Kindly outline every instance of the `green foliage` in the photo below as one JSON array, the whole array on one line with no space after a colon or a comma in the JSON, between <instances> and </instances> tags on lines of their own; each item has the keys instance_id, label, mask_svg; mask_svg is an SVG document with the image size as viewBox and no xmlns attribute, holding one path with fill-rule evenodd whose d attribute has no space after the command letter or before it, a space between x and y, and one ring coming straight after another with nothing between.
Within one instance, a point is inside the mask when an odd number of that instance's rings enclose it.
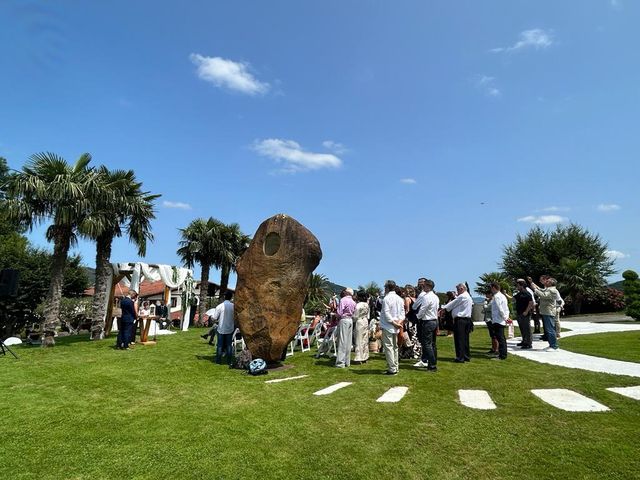
<instances>
[{"instance_id":1,"label":"green foliage","mask_svg":"<svg viewBox=\"0 0 640 480\"><path fill-rule=\"evenodd\" d=\"M372 282L369 282L364 285L358 286L357 290L364 290L367 294L371 296L375 296L382 293L382 288L374 281L370 281Z\"/></svg>"},{"instance_id":2,"label":"green foliage","mask_svg":"<svg viewBox=\"0 0 640 480\"><path fill-rule=\"evenodd\" d=\"M517 235L515 243L504 247L501 268L511 278L525 278L530 275L536 282L542 274L551 275L559 281L558 287L563 297L571 297L575 309L579 312L584 294L588 289L605 286L605 278L615 273L612 260L607 255L607 244L597 235L578 225L572 224L568 226L557 226L555 230L546 231L537 225L525 235Z\"/></svg>"},{"instance_id":3,"label":"green foliage","mask_svg":"<svg viewBox=\"0 0 640 480\"><path fill-rule=\"evenodd\" d=\"M622 274L624 279L623 286L626 305L626 314L636 320L640 320L640 280L638 274L632 270L627 270Z\"/></svg>"},{"instance_id":4,"label":"green foliage","mask_svg":"<svg viewBox=\"0 0 640 480\"><path fill-rule=\"evenodd\" d=\"M499 284L503 292L511 294L514 289L514 279L511 278L506 274L502 272L489 272L481 275L479 280L476 284L475 292L481 295L485 295L491 292L491 284L495 282Z\"/></svg>"},{"instance_id":5,"label":"green foliage","mask_svg":"<svg viewBox=\"0 0 640 480\"><path fill-rule=\"evenodd\" d=\"M325 305L329 302L331 291L328 279L325 275L313 273L309 277L308 284L308 288L304 306L305 312L308 314L318 311L324 312L326 308Z\"/></svg>"},{"instance_id":6,"label":"green foliage","mask_svg":"<svg viewBox=\"0 0 640 480\"><path fill-rule=\"evenodd\" d=\"M0 235L0 269L9 268L19 270L19 282L18 295L14 298L0 299L0 307L6 314L5 318L0 320L0 336L6 336L20 331L26 322L34 321L35 309L47 294L51 276L51 267L52 257L50 253L44 250L32 247L24 236L15 231ZM80 295L88 286L87 276L79 255L75 255L70 258L64 274L63 287L63 295L70 297ZM0 220L0 231L11 229L6 226Z\"/></svg>"},{"instance_id":7,"label":"green foliage","mask_svg":"<svg viewBox=\"0 0 640 480\"><path fill-rule=\"evenodd\" d=\"M625 309L625 301L623 292L613 288L607 287L598 287L588 289L584 292L582 300L582 312L595 313L618 312ZM572 308L572 300L570 296L566 301L565 305L565 309Z\"/></svg>"},{"instance_id":8,"label":"green foliage","mask_svg":"<svg viewBox=\"0 0 640 480\"><path fill-rule=\"evenodd\" d=\"M82 326L87 327L90 321L92 299L89 297L79 297L71 298L62 296L60 304L60 320L68 325L71 325L75 330ZM44 316L46 305L42 303L36 307L36 312L38 316Z\"/></svg>"},{"instance_id":9,"label":"green foliage","mask_svg":"<svg viewBox=\"0 0 640 480\"><path fill-rule=\"evenodd\" d=\"M584 261L587 268L592 272L592 276L601 280L615 273L613 262L606 254L607 246L599 236L578 225L573 224L568 226L557 226L555 230L547 231L538 226L529 231L526 235L517 235L515 243L504 247L501 268L507 275L513 278L525 278L530 275L536 281L542 274L549 274L559 278L561 259L568 259Z\"/></svg>"}]
</instances>

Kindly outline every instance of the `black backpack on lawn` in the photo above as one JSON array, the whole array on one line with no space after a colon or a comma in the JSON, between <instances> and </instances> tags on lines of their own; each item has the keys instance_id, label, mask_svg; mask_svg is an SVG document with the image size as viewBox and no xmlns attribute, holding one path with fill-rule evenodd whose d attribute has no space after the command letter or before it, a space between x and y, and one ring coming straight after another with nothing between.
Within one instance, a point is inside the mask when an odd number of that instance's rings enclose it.
<instances>
[{"instance_id":1,"label":"black backpack on lawn","mask_svg":"<svg viewBox=\"0 0 640 480\"><path fill-rule=\"evenodd\" d=\"M247 371L252 360L252 355L248 348L245 348L235 359L235 360L230 366L230 368L243 370Z\"/></svg>"}]
</instances>

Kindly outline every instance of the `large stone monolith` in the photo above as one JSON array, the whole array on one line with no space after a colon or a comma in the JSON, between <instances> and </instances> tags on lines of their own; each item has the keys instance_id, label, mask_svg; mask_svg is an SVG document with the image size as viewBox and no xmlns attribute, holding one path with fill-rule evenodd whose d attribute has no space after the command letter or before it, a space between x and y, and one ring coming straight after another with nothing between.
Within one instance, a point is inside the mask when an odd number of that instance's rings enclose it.
<instances>
[{"instance_id":1,"label":"large stone monolith","mask_svg":"<svg viewBox=\"0 0 640 480\"><path fill-rule=\"evenodd\" d=\"M244 339L254 358L262 358L269 363L276 363L280 360L285 349L294 336L299 325L308 286L308 279L321 260L322 253L318 239L305 227L293 218L283 214L278 214L264 221L257 230L249 247L237 263L238 280L235 296L235 316Z\"/></svg>"}]
</instances>

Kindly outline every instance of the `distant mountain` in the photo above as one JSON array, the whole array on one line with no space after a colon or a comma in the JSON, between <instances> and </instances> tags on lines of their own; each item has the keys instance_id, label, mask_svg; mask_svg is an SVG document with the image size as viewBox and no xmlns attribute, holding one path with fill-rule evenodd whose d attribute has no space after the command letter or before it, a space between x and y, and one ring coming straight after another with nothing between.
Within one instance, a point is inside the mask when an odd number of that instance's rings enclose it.
<instances>
[{"instance_id":1,"label":"distant mountain","mask_svg":"<svg viewBox=\"0 0 640 480\"><path fill-rule=\"evenodd\" d=\"M621 281L618 281L608 285L609 288L612 288L621 291L623 291L623 280L619 280Z\"/></svg>"},{"instance_id":2,"label":"distant mountain","mask_svg":"<svg viewBox=\"0 0 640 480\"><path fill-rule=\"evenodd\" d=\"M342 290L347 287L345 287L334 283L330 281L328 281L328 284L332 292L338 295L339 295Z\"/></svg>"}]
</instances>

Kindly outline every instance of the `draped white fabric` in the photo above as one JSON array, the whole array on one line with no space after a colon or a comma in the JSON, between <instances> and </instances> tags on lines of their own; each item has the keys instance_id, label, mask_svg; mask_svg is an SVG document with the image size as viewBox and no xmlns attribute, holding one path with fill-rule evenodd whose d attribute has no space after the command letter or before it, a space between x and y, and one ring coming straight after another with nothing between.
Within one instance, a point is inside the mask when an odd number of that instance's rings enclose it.
<instances>
[{"instance_id":1,"label":"draped white fabric","mask_svg":"<svg viewBox=\"0 0 640 480\"><path fill-rule=\"evenodd\" d=\"M131 272L130 277L126 276L121 280L127 288L139 292L141 284L143 280L156 281L161 281L169 288L174 289L182 287L183 292L188 291L186 298L190 299L193 294L193 282L191 278L193 274L190 269L179 267L175 268L169 265L158 265L157 267L151 266L143 262L135 263L112 263L113 274L118 275L122 272ZM183 312L182 330L188 330L191 306L187 303L186 307ZM157 334L161 334L159 329Z\"/></svg>"},{"instance_id":2,"label":"draped white fabric","mask_svg":"<svg viewBox=\"0 0 640 480\"><path fill-rule=\"evenodd\" d=\"M140 284L143 280L156 281L162 281L168 288L177 288L183 285L188 275L192 275L192 270L180 267L176 268L176 278L174 281L174 268L169 265L158 265L157 268L142 262L138 262L134 264L124 263L113 263L112 267L115 275L122 271L131 271L131 279L124 277L122 281L129 288L138 292Z\"/></svg>"}]
</instances>

